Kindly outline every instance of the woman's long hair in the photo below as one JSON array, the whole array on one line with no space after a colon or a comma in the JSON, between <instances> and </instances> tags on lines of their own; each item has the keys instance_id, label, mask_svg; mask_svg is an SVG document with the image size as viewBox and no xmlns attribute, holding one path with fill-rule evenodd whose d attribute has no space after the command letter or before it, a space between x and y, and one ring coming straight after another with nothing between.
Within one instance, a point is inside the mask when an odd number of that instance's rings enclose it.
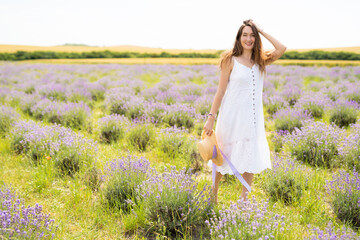
<instances>
[{"instance_id":1,"label":"woman's long hair","mask_svg":"<svg viewBox=\"0 0 360 240\"><path fill-rule=\"evenodd\" d=\"M233 49L228 50L222 53L221 56L220 65L220 69L222 69L223 68L225 64L230 64L231 62L231 57L234 56L238 56L242 55L243 51L243 48L241 44L241 37L244 27L247 26L251 27L253 32L255 35L255 41L254 46L252 50L252 54L251 58L254 62L258 64L261 74L266 73L265 65L265 61L268 57L269 56L269 52L266 53L264 52L261 40L259 33L254 25L250 22L252 20L250 19L243 21L243 22L238 31L236 37Z\"/></svg>"}]
</instances>

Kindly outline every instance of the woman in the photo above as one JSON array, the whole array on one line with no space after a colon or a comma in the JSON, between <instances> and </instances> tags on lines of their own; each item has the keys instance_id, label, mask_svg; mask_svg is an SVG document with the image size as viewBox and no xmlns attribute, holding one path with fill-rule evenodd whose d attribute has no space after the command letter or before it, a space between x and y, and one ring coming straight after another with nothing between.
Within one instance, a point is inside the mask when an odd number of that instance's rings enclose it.
<instances>
[{"instance_id":1,"label":"woman","mask_svg":"<svg viewBox=\"0 0 360 240\"><path fill-rule=\"evenodd\" d=\"M215 132L218 144L220 149L243 177L250 186L252 182L254 173L259 173L267 168L271 168L270 152L265 133L263 110L262 97L263 82L266 74L265 66L270 64L279 58L286 51L286 47L263 30L250 19L243 22L238 31L233 49L226 52L222 55L220 63L220 79L215 97L207 120L204 126L204 131L210 136L212 132L218 109L219 109L219 114L216 125ZM215 202L217 203L217 197L219 182L223 174L234 174L225 160L223 165L216 167L215 183L212 187ZM261 39L259 33L260 33L273 44L275 50L268 52L263 51ZM243 185L241 196L245 201L247 198L247 190Z\"/></svg>"}]
</instances>

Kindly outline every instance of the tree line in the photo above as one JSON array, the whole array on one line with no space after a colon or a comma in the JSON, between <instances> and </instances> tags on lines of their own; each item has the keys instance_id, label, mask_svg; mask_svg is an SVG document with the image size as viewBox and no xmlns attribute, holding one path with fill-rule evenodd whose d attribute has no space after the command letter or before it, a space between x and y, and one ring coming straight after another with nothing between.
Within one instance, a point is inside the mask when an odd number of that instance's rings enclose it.
<instances>
[{"instance_id":1,"label":"tree line","mask_svg":"<svg viewBox=\"0 0 360 240\"><path fill-rule=\"evenodd\" d=\"M77 52L68 52L46 51L19 51L12 53L0 53L0 60L7 61L15 61L39 59L77 59L100 58L219 58L222 52L222 49L214 53L199 53L195 52L174 54L166 52L156 53L123 52L116 52L107 50L105 51ZM349 52L339 51L341 52L331 52L319 50L315 50L311 51L303 52L291 51L285 52L279 59L294 59L317 60L360 60L360 54Z\"/></svg>"}]
</instances>

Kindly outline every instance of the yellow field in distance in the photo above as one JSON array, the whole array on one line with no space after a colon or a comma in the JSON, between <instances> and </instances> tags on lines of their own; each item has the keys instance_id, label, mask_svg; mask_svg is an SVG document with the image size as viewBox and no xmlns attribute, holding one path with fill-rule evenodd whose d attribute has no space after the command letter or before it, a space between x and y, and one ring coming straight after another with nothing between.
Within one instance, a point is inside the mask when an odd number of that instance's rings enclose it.
<instances>
[{"instance_id":1,"label":"yellow field in distance","mask_svg":"<svg viewBox=\"0 0 360 240\"><path fill-rule=\"evenodd\" d=\"M104 64L108 63L127 64L179 64L183 65L204 64L213 64L215 65L219 63L219 59L209 58L133 58L111 59L102 58L98 59L45 59L33 60L19 61L20 64L25 62L30 63L47 63L70 64ZM360 66L360 61L336 60L293 60L279 59L274 64L285 65L318 66Z\"/></svg>"},{"instance_id":2,"label":"yellow field in distance","mask_svg":"<svg viewBox=\"0 0 360 240\"><path fill-rule=\"evenodd\" d=\"M191 53L195 52L200 53L215 53L220 50L212 49L205 49L201 50L193 49L168 49L156 48L144 47L127 45L104 47L80 46L50 46L46 47L40 46L15 45L14 45L0 45L0 52L6 52L10 53L18 51L45 51L68 52L80 52L101 51L105 51L107 50L115 52L129 52L152 53L157 53L166 52L174 54L185 53Z\"/></svg>"},{"instance_id":3,"label":"yellow field in distance","mask_svg":"<svg viewBox=\"0 0 360 240\"><path fill-rule=\"evenodd\" d=\"M115 46L103 47L81 46L46 46L48 47L40 46L16 45L0 45L0 52L7 52L9 53L19 51L48 51L71 52L80 52L99 51L103 51L107 50L117 52L123 52L127 51L129 52L152 53L157 53L166 52L174 54L183 53L189 53L193 52L204 53L215 53L220 50L218 49L170 49L156 48L146 47L127 45ZM360 46L355 47L348 47L330 48L308 49L289 49L286 51L295 51L302 52L314 50L333 51L342 51L360 53Z\"/></svg>"}]
</instances>

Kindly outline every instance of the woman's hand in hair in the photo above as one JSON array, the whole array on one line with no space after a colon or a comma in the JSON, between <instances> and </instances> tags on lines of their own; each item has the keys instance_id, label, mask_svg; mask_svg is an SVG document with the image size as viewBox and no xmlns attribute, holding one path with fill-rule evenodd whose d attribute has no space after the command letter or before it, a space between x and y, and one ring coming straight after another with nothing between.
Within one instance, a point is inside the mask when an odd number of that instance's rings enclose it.
<instances>
[{"instance_id":1,"label":"woman's hand in hair","mask_svg":"<svg viewBox=\"0 0 360 240\"><path fill-rule=\"evenodd\" d=\"M263 29L260 25L256 23L255 23L251 18L249 22L255 26L259 33L262 33Z\"/></svg>"}]
</instances>

